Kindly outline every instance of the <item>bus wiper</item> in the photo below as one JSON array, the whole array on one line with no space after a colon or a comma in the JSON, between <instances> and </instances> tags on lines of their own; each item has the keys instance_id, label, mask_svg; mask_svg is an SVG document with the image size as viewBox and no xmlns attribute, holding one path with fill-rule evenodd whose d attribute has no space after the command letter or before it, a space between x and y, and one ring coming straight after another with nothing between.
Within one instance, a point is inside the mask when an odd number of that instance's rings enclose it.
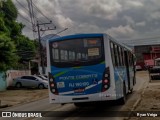
<instances>
[{"instance_id":1,"label":"bus wiper","mask_svg":"<svg viewBox=\"0 0 160 120\"><path fill-rule=\"evenodd\" d=\"M88 62L89 60L84 59L80 59L76 61L72 61L75 63Z\"/></svg>"}]
</instances>

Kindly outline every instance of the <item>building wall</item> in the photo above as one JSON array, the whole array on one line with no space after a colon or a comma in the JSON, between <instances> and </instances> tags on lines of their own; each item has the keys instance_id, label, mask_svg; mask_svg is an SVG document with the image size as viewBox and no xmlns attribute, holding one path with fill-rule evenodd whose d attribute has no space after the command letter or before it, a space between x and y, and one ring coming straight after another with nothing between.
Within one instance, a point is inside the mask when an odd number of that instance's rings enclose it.
<instances>
[{"instance_id":1,"label":"building wall","mask_svg":"<svg viewBox=\"0 0 160 120\"><path fill-rule=\"evenodd\" d=\"M31 74L30 70L8 70L6 73L6 79L7 87L11 86L13 82L13 79L19 77L26 75L31 75Z\"/></svg>"},{"instance_id":2,"label":"building wall","mask_svg":"<svg viewBox=\"0 0 160 120\"><path fill-rule=\"evenodd\" d=\"M4 72L0 72L0 91L2 91L6 90L7 84L6 86L6 81L5 77L6 77Z\"/></svg>"},{"instance_id":3,"label":"building wall","mask_svg":"<svg viewBox=\"0 0 160 120\"><path fill-rule=\"evenodd\" d=\"M140 46L135 46L134 48L135 54L137 58L137 64L142 66L143 68L145 64L144 60L145 61L146 60L153 59L153 60L160 57L160 51L154 51L153 48L156 47L160 47L160 45L142 45Z\"/></svg>"}]
</instances>

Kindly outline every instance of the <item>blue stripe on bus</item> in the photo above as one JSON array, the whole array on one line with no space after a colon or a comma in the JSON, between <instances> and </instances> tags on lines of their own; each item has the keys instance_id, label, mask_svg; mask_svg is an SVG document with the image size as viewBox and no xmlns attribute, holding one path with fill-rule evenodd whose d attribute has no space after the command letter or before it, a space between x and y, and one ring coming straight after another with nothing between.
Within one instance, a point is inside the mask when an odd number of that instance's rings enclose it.
<instances>
[{"instance_id":1,"label":"blue stripe on bus","mask_svg":"<svg viewBox=\"0 0 160 120\"><path fill-rule=\"evenodd\" d=\"M92 38L97 37L101 37L105 34L76 34L74 35L64 36L56 38L53 38L48 41L62 41L68 39L72 39L85 38Z\"/></svg>"}]
</instances>

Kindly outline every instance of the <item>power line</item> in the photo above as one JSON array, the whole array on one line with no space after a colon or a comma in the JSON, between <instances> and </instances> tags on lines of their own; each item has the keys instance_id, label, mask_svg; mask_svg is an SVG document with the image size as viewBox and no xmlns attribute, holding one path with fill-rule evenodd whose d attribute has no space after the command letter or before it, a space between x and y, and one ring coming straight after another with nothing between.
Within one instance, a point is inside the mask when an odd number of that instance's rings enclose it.
<instances>
[{"instance_id":1,"label":"power line","mask_svg":"<svg viewBox=\"0 0 160 120\"><path fill-rule=\"evenodd\" d=\"M45 15L44 14L37 6L36 6L34 2L33 3L32 1L33 5L37 11L41 13L44 17L50 21L52 21Z\"/></svg>"},{"instance_id":2,"label":"power line","mask_svg":"<svg viewBox=\"0 0 160 120\"><path fill-rule=\"evenodd\" d=\"M29 20L21 14L18 12L19 16L21 17L29 23L31 23L31 21Z\"/></svg>"},{"instance_id":3,"label":"power line","mask_svg":"<svg viewBox=\"0 0 160 120\"><path fill-rule=\"evenodd\" d=\"M52 35L47 39L50 39L55 36L67 30L69 28L66 28L58 32L53 35Z\"/></svg>"},{"instance_id":4,"label":"power line","mask_svg":"<svg viewBox=\"0 0 160 120\"><path fill-rule=\"evenodd\" d=\"M20 2L17 0L16 1L20 6L26 10L27 10L27 15L29 13L30 14L29 8L28 10L25 5L24 5ZM39 19L35 16L35 15L34 11L32 15L33 17L34 18ZM36 21L35 23L36 20L34 19L33 21L34 21L33 23L34 25L31 26L35 26ZM25 10L24 12L26 13ZM33 11L33 10L32 9L32 11ZM32 22L31 21L31 23L32 23ZM33 29L34 29L34 28L33 27Z\"/></svg>"},{"instance_id":5,"label":"power line","mask_svg":"<svg viewBox=\"0 0 160 120\"><path fill-rule=\"evenodd\" d=\"M22 4L17 0L16 1L21 7L25 9L29 12L29 10Z\"/></svg>"},{"instance_id":6,"label":"power line","mask_svg":"<svg viewBox=\"0 0 160 120\"><path fill-rule=\"evenodd\" d=\"M33 29L27 26L24 26L30 30L31 30Z\"/></svg>"}]
</instances>

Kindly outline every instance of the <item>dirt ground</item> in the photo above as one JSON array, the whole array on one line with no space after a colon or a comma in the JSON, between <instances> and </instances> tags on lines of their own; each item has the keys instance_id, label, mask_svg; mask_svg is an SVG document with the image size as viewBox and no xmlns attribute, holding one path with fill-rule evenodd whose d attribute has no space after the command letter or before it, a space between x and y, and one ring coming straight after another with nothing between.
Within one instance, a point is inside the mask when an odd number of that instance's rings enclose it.
<instances>
[{"instance_id":1,"label":"dirt ground","mask_svg":"<svg viewBox=\"0 0 160 120\"><path fill-rule=\"evenodd\" d=\"M131 117L130 120L160 120L160 80L156 80L149 82L149 83L145 89L144 90L140 101L137 105L137 107L133 110L137 112L135 112L138 117ZM147 78L145 79L150 79L148 78L148 74L145 74L147 75L143 76ZM139 117L140 114L144 116L146 117ZM147 116L150 115L150 117ZM158 117L155 116L157 115ZM154 116L156 117L153 117Z\"/></svg>"},{"instance_id":2,"label":"dirt ground","mask_svg":"<svg viewBox=\"0 0 160 120\"><path fill-rule=\"evenodd\" d=\"M8 90L1 92L0 93L1 108L3 106L11 106L19 104L21 104L29 102L34 101L48 97L48 89L21 89L17 90Z\"/></svg>"}]
</instances>

